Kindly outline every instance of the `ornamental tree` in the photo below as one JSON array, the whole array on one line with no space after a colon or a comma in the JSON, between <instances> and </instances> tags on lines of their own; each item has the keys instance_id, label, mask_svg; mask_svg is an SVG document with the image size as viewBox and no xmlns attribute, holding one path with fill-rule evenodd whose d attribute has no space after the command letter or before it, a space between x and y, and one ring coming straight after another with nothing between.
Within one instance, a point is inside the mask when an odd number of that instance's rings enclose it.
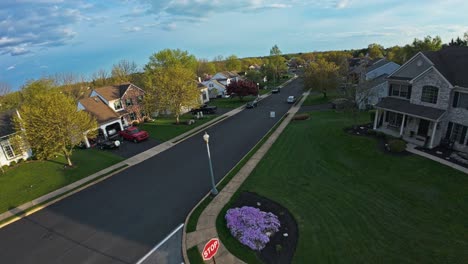
<instances>
[{"instance_id":1,"label":"ornamental tree","mask_svg":"<svg viewBox=\"0 0 468 264\"><path fill-rule=\"evenodd\" d=\"M257 208L245 206L245 207L229 209L225 217L227 222L227 226L234 237L239 240L239 242L254 250L262 250L270 240L270 236L279 231L280 226L281 226L277 216L270 212L265 212L261 211Z\"/></svg>"},{"instance_id":2,"label":"ornamental tree","mask_svg":"<svg viewBox=\"0 0 468 264\"><path fill-rule=\"evenodd\" d=\"M239 97L242 100L244 96L253 95L258 95L258 88L256 83L248 80L237 80L239 81L234 81L229 84L226 88L226 93L230 95L234 95Z\"/></svg>"}]
</instances>

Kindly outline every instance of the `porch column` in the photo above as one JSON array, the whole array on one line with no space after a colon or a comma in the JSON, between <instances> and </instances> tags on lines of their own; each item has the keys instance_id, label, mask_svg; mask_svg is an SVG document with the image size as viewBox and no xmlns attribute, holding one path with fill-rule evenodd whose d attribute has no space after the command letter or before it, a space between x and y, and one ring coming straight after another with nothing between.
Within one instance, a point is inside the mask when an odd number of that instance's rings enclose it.
<instances>
[{"instance_id":1,"label":"porch column","mask_svg":"<svg viewBox=\"0 0 468 264\"><path fill-rule=\"evenodd\" d=\"M402 123L400 129L400 136L402 136L403 135L404 125L406 117L405 113L403 116Z\"/></svg>"},{"instance_id":2,"label":"porch column","mask_svg":"<svg viewBox=\"0 0 468 264\"><path fill-rule=\"evenodd\" d=\"M437 127L437 122L432 122L434 123L431 136L429 147L431 150L433 147L434 141L436 129Z\"/></svg>"},{"instance_id":3,"label":"porch column","mask_svg":"<svg viewBox=\"0 0 468 264\"><path fill-rule=\"evenodd\" d=\"M374 120L374 124L373 129L376 130L377 128L379 116L379 112L380 113L378 109L377 109Z\"/></svg>"}]
</instances>

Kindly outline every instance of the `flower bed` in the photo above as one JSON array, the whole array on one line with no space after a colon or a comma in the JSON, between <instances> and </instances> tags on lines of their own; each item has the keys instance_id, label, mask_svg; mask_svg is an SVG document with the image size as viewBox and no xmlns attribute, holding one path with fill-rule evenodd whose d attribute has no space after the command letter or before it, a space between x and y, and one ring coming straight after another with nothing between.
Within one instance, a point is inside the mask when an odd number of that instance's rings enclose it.
<instances>
[{"instance_id":1,"label":"flower bed","mask_svg":"<svg viewBox=\"0 0 468 264\"><path fill-rule=\"evenodd\" d=\"M227 222L227 226L233 236L239 240L239 242L247 246L253 250L261 251L270 240L270 238L274 233L278 231L281 226L277 216L269 212L264 212L254 207L244 206L245 207L229 209L226 214L225 218Z\"/></svg>"}]
</instances>

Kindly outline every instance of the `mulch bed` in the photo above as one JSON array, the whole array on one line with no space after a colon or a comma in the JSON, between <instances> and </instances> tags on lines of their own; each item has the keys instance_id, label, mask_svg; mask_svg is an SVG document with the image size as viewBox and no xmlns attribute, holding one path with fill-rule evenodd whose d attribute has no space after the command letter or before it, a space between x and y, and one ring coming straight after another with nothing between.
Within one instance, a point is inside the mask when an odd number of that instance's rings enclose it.
<instances>
[{"instance_id":1,"label":"mulch bed","mask_svg":"<svg viewBox=\"0 0 468 264\"><path fill-rule=\"evenodd\" d=\"M282 263L291 263L294 255L298 239L298 226L293 216L286 208L271 200L251 192L242 192L234 202L231 208L246 206L254 207L266 212L271 212L277 216L280 222L281 226L278 232L273 235L270 239L270 241L263 250L257 252L257 256L265 263L279 264ZM286 232L288 237L283 236Z\"/></svg>"},{"instance_id":2,"label":"mulch bed","mask_svg":"<svg viewBox=\"0 0 468 264\"><path fill-rule=\"evenodd\" d=\"M407 151L399 152L390 152L387 146L388 138L384 136L380 136L373 131L373 124L372 123L368 123L366 124L358 125L355 127L349 127L344 129L345 132L353 135L369 137L375 138L378 142L377 146L379 150L385 153L386 154L394 156L408 156L413 154ZM369 131L372 131L370 134Z\"/></svg>"},{"instance_id":3,"label":"mulch bed","mask_svg":"<svg viewBox=\"0 0 468 264\"><path fill-rule=\"evenodd\" d=\"M417 150L421 151L434 156L448 161L452 163L456 164L465 168L468 168L468 164L461 162L458 160L451 157L450 156L455 153L457 153L457 151L440 146L438 146L432 149L429 149L421 147L416 147Z\"/></svg>"}]
</instances>

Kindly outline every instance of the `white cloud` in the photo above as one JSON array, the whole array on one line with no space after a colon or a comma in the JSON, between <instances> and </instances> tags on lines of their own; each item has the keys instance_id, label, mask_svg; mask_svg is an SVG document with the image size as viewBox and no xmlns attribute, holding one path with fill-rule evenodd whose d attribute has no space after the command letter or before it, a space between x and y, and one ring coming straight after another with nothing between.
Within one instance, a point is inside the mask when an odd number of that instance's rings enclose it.
<instances>
[{"instance_id":1,"label":"white cloud","mask_svg":"<svg viewBox=\"0 0 468 264\"><path fill-rule=\"evenodd\" d=\"M348 7L349 3L350 5L350 0L339 0L337 3L336 7L339 9L342 9Z\"/></svg>"},{"instance_id":2,"label":"white cloud","mask_svg":"<svg viewBox=\"0 0 468 264\"><path fill-rule=\"evenodd\" d=\"M142 30L142 27L138 26L135 26L131 27L125 27L122 29L126 32L138 32Z\"/></svg>"}]
</instances>

